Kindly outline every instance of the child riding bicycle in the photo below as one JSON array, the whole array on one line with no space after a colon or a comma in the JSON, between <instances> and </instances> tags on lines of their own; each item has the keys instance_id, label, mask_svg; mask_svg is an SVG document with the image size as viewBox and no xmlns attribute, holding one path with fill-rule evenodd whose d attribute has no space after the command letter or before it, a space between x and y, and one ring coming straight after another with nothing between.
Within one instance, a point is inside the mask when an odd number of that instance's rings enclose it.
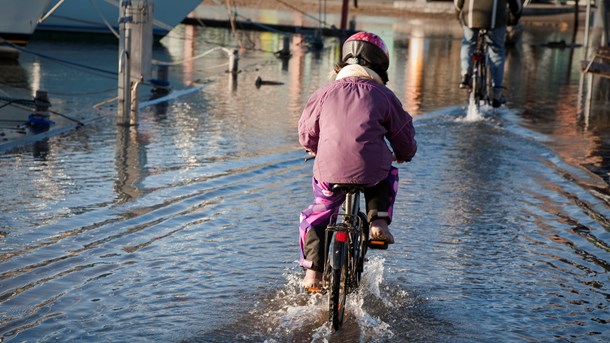
<instances>
[{"instance_id":1,"label":"child riding bicycle","mask_svg":"<svg viewBox=\"0 0 610 343\"><path fill-rule=\"evenodd\" d=\"M391 165L394 157L398 163L407 162L413 158L417 149L412 118L403 108L401 103L392 91L384 85L388 82L389 52L380 36L367 32L359 32L348 38L342 48L342 58L333 70L334 81L320 88L310 96L299 121L299 139L302 146L315 156L312 183L314 203L300 213L300 265L307 270L302 284L307 289L320 286L324 266L325 230L332 214L337 213L345 197L344 193L332 190L332 184L357 184L366 186L364 191L367 214L370 225L370 238L394 244L394 238L388 227L392 220L392 210L398 186L398 169ZM386 139L394 152L387 146Z\"/></svg>"}]
</instances>

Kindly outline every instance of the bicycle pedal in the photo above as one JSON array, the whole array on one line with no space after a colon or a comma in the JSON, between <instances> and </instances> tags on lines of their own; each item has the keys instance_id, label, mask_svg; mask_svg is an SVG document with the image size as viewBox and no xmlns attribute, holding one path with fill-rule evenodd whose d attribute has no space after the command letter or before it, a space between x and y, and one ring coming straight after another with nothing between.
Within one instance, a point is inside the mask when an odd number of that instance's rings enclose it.
<instances>
[{"instance_id":1,"label":"bicycle pedal","mask_svg":"<svg viewBox=\"0 0 610 343\"><path fill-rule=\"evenodd\" d=\"M380 240L370 240L369 243L369 248L374 249L386 250L388 248L388 244L386 241Z\"/></svg>"},{"instance_id":2,"label":"bicycle pedal","mask_svg":"<svg viewBox=\"0 0 610 343\"><path fill-rule=\"evenodd\" d=\"M321 287L311 286L313 287L308 287L306 288L306 292L309 294L324 294L325 292L323 288Z\"/></svg>"}]
</instances>

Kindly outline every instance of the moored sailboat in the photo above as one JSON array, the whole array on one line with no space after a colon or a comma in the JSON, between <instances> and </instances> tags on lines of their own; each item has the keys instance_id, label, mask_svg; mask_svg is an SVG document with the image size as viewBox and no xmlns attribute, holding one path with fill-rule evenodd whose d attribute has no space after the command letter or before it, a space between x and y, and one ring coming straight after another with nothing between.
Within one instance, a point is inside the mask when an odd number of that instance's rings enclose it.
<instances>
[{"instance_id":1,"label":"moored sailboat","mask_svg":"<svg viewBox=\"0 0 610 343\"><path fill-rule=\"evenodd\" d=\"M76 32L83 33L110 33L118 31L118 20L121 1L117 0L54 0L49 7L50 15L37 28L42 31ZM154 11L153 34L157 39L162 38L177 25L203 1L199 0L154 0Z\"/></svg>"}]
</instances>

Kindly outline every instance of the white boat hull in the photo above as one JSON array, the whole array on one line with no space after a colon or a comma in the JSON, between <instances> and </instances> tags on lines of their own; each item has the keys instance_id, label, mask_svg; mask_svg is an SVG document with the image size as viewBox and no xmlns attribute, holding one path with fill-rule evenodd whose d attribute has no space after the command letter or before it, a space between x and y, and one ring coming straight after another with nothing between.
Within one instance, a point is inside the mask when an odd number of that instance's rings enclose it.
<instances>
[{"instance_id":1,"label":"white boat hull","mask_svg":"<svg viewBox=\"0 0 610 343\"><path fill-rule=\"evenodd\" d=\"M118 31L118 24L120 0L65 0L51 15L38 26L38 30L45 31L56 31L90 33L112 33L109 26L116 32ZM154 19L153 34L158 37L163 37L177 25L193 10L203 1L200 0L154 0ZM58 0L54 0L49 8L56 4Z\"/></svg>"},{"instance_id":2,"label":"white boat hull","mask_svg":"<svg viewBox=\"0 0 610 343\"><path fill-rule=\"evenodd\" d=\"M52 0L30 0L26 1L20 0L0 0L0 38L4 39L13 44L21 45L25 45L36 28L39 20L51 1Z\"/></svg>"}]
</instances>

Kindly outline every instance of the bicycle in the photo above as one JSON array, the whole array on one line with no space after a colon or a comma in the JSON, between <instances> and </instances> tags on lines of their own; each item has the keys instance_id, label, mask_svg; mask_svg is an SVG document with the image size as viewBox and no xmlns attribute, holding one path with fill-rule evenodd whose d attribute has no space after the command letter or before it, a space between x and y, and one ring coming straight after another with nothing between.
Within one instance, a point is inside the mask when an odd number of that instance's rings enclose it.
<instances>
[{"instance_id":1,"label":"bicycle","mask_svg":"<svg viewBox=\"0 0 610 343\"><path fill-rule=\"evenodd\" d=\"M329 307L329 319L335 331L340 329L343 321L347 295L359 287L364 266L365 258L368 247L379 249L387 249L387 242L368 239L369 231L368 219L360 209L360 196L364 189L362 185L338 184L333 186L333 191L340 191L345 192L346 196L339 213L332 215L326 229L326 240L328 244L325 253L325 262L322 282L324 291L328 293Z\"/></svg>"},{"instance_id":2,"label":"bicycle","mask_svg":"<svg viewBox=\"0 0 610 343\"><path fill-rule=\"evenodd\" d=\"M480 29L478 32L476 47L471 57L473 62L471 82L469 90L469 98L470 102L475 104L477 111L479 110L481 103L491 106L493 93L492 85L491 74L486 36L487 36L487 29Z\"/></svg>"}]
</instances>

